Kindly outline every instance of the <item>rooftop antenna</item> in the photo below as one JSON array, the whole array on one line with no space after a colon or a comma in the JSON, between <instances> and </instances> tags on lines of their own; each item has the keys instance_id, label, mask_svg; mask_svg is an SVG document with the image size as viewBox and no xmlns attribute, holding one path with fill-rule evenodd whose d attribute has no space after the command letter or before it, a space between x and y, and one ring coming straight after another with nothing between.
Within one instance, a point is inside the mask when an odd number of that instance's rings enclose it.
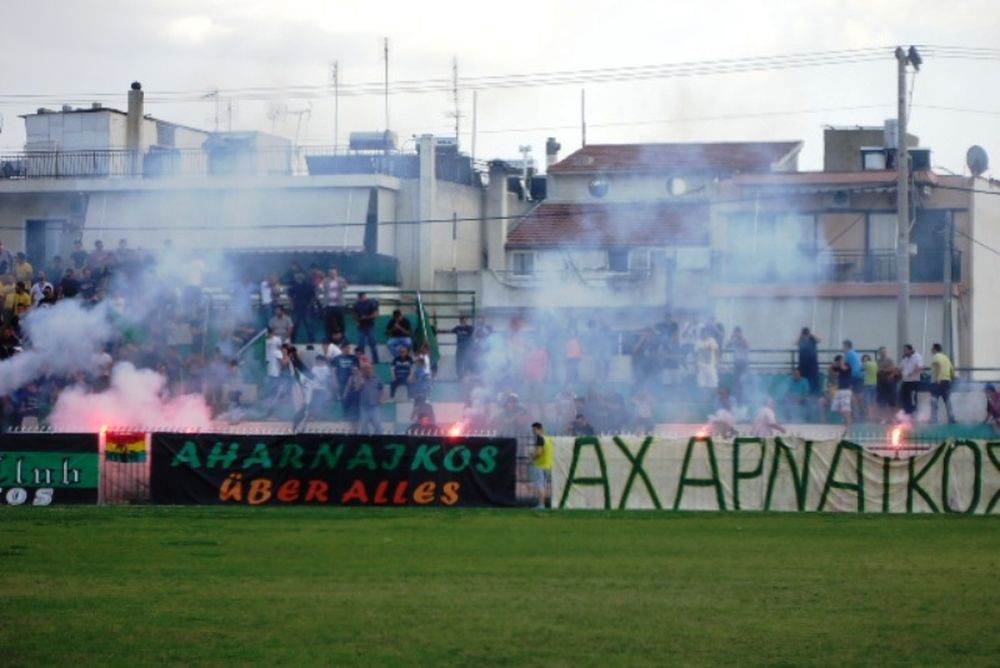
<instances>
[{"instance_id":1,"label":"rooftop antenna","mask_svg":"<svg viewBox=\"0 0 1000 668\"><path fill-rule=\"evenodd\" d=\"M385 154L388 155L389 151L389 144L388 140L390 129L389 102L389 39L385 36L383 45L385 73L384 92L385 118Z\"/></svg>"},{"instance_id":2,"label":"rooftop antenna","mask_svg":"<svg viewBox=\"0 0 1000 668\"><path fill-rule=\"evenodd\" d=\"M458 79L458 68L457 57L453 57L452 70L452 94L454 109L450 115L454 116L454 121L456 148L457 150L460 134L460 121L461 115L459 104Z\"/></svg>"},{"instance_id":3,"label":"rooftop antenna","mask_svg":"<svg viewBox=\"0 0 1000 668\"><path fill-rule=\"evenodd\" d=\"M586 135L586 112L585 93L585 89L581 89L581 141L584 148L587 144Z\"/></svg>"},{"instance_id":4,"label":"rooftop antenna","mask_svg":"<svg viewBox=\"0 0 1000 668\"><path fill-rule=\"evenodd\" d=\"M331 64L331 69L330 73L334 95L334 154L337 154L339 138L339 61L333 61Z\"/></svg>"}]
</instances>

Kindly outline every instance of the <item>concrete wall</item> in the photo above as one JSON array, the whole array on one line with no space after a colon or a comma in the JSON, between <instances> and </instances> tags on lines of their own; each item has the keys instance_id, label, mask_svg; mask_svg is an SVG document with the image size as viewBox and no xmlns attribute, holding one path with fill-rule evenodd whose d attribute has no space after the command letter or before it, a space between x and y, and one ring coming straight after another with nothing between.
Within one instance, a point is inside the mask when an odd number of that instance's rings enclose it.
<instances>
[{"instance_id":1,"label":"concrete wall","mask_svg":"<svg viewBox=\"0 0 1000 668\"><path fill-rule=\"evenodd\" d=\"M548 199L554 201L572 201L577 202L600 201L675 200L684 201L695 193L702 197L712 185L712 179L702 175L682 176L687 195L673 195L669 188L670 177L666 175L641 175L615 174L603 176L610 184L606 197L600 198L594 197L589 190L589 184L598 174L560 174L549 176L547 186Z\"/></svg>"},{"instance_id":2,"label":"concrete wall","mask_svg":"<svg viewBox=\"0 0 1000 668\"><path fill-rule=\"evenodd\" d=\"M1000 368L1000 346L996 343L1000 328L1000 258L993 249L1000 249L1000 187L983 179L966 179L966 185L995 194L973 194L973 219L970 235L989 249L977 244L970 247L967 256L966 268L971 270L972 284L968 308L962 312L957 320L960 338L966 331L973 341L971 366ZM995 379L1000 373L995 373L990 376Z\"/></svg>"},{"instance_id":3,"label":"concrete wall","mask_svg":"<svg viewBox=\"0 0 1000 668\"><path fill-rule=\"evenodd\" d=\"M177 248L361 248L363 240L364 226L368 200L368 188L347 188L241 189L214 189L119 191L92 193L82 234L87 247L96 239L117 243L118 238L126 238L133 247L160 248L169 237Z\"/></svg>"}]
</instances>

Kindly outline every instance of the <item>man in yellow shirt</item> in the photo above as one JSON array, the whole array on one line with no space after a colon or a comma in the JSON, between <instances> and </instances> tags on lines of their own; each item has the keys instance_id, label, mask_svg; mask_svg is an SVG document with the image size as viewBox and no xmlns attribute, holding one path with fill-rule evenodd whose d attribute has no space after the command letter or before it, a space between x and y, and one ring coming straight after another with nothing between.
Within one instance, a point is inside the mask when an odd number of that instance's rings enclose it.
<instances>
[{"instance_id":1,"label":"man in yellow shirt","mask_svg":"<svg viewBox=\"0 0 1000 668\"><path fill-rule=\"evenodd\" d=\"M931 359L932 373L931 400L932 417L931 421L937 424L938 404L938 399L943 399L945 406L949 424L956 423L950 398L952 381L955 376L953 363L944 352L941 343L933 343L932 348L932 355Z\"/></svg>"},{"instance_id":2,"label":"man in yellow shirt","mask_svg":"<svg viewBox=\"0 0 1000 668\"><path fill-rule=\"evenodd\" d=\"M551 475L554 458L554 443L552 438L544 433L543 425L539 422L534 422L532 426L535 440L531 469L532 477L536 490L538 501L537 509L551 508Z\"/></svg>"},{"instance_id":3,"label":"man in yellow shirt","mask_svg":"<svg viewBox=\"0 0 1000 668\"><path fill-rule=\"evenodd\" d=\"M14 273L17 281L24 282L26 286L31 285L34 275L34 269L23 252L17 252L14 267Z\"/></svg>"}]
</instances>

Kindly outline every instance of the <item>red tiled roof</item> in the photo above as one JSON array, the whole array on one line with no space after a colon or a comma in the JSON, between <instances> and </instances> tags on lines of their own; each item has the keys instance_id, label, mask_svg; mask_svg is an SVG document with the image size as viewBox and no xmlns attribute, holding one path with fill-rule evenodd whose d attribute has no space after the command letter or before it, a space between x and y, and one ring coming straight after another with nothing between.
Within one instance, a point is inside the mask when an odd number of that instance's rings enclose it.
<instances>
[{"instance_id":1,"label":"red tiled roof","mask_svg":"<svg viewBox=\"0 0 1000 668\"><path fill-rule=\"evenodd\" d=\"M802 148L802 141L781 142L662 143L606 145L595 144L585 146L548 168L548 173L699 173L726 174L768 172L775 166L792 157Z\"/></svg>"},{"instance_id":2,"label":"red tiled roof","mask_svg":"<svg viewBox=\"0 0 1000 668\"><path fill-rule=\"evenodd\" d=\"M706 203L691 203L651 202L575 203L543 202L527 214L508 235L507 247L544 247L561 246L570 247L659 246L678 246L707 245L709 241L709 209Z\"/></svg>"}]
</instances>

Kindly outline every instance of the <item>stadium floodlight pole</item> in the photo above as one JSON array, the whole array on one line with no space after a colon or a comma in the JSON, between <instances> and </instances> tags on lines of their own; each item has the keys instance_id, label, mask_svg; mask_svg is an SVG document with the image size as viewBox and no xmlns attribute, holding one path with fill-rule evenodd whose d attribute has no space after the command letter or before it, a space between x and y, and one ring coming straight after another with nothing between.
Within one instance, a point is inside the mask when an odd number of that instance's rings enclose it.
<instances>
[{"instance_id":1,"label":"stadium floodlight pole","mask_svg":"<svg viewBox=\"0 0 1000 668\"><path fill-rule=\"evenodd\" d=\"M904 345L908 343L909 302L910 298L910 167L907 143L907 67L910 63L918 70L921 60L913 46L907 51L900 46L894 51L897 62L898 85L897 90L898 113L896 147L897 189L897 271L898 290L897 311L897 343L896 354L900 356Z\"/></svg>"}]
</instances>

